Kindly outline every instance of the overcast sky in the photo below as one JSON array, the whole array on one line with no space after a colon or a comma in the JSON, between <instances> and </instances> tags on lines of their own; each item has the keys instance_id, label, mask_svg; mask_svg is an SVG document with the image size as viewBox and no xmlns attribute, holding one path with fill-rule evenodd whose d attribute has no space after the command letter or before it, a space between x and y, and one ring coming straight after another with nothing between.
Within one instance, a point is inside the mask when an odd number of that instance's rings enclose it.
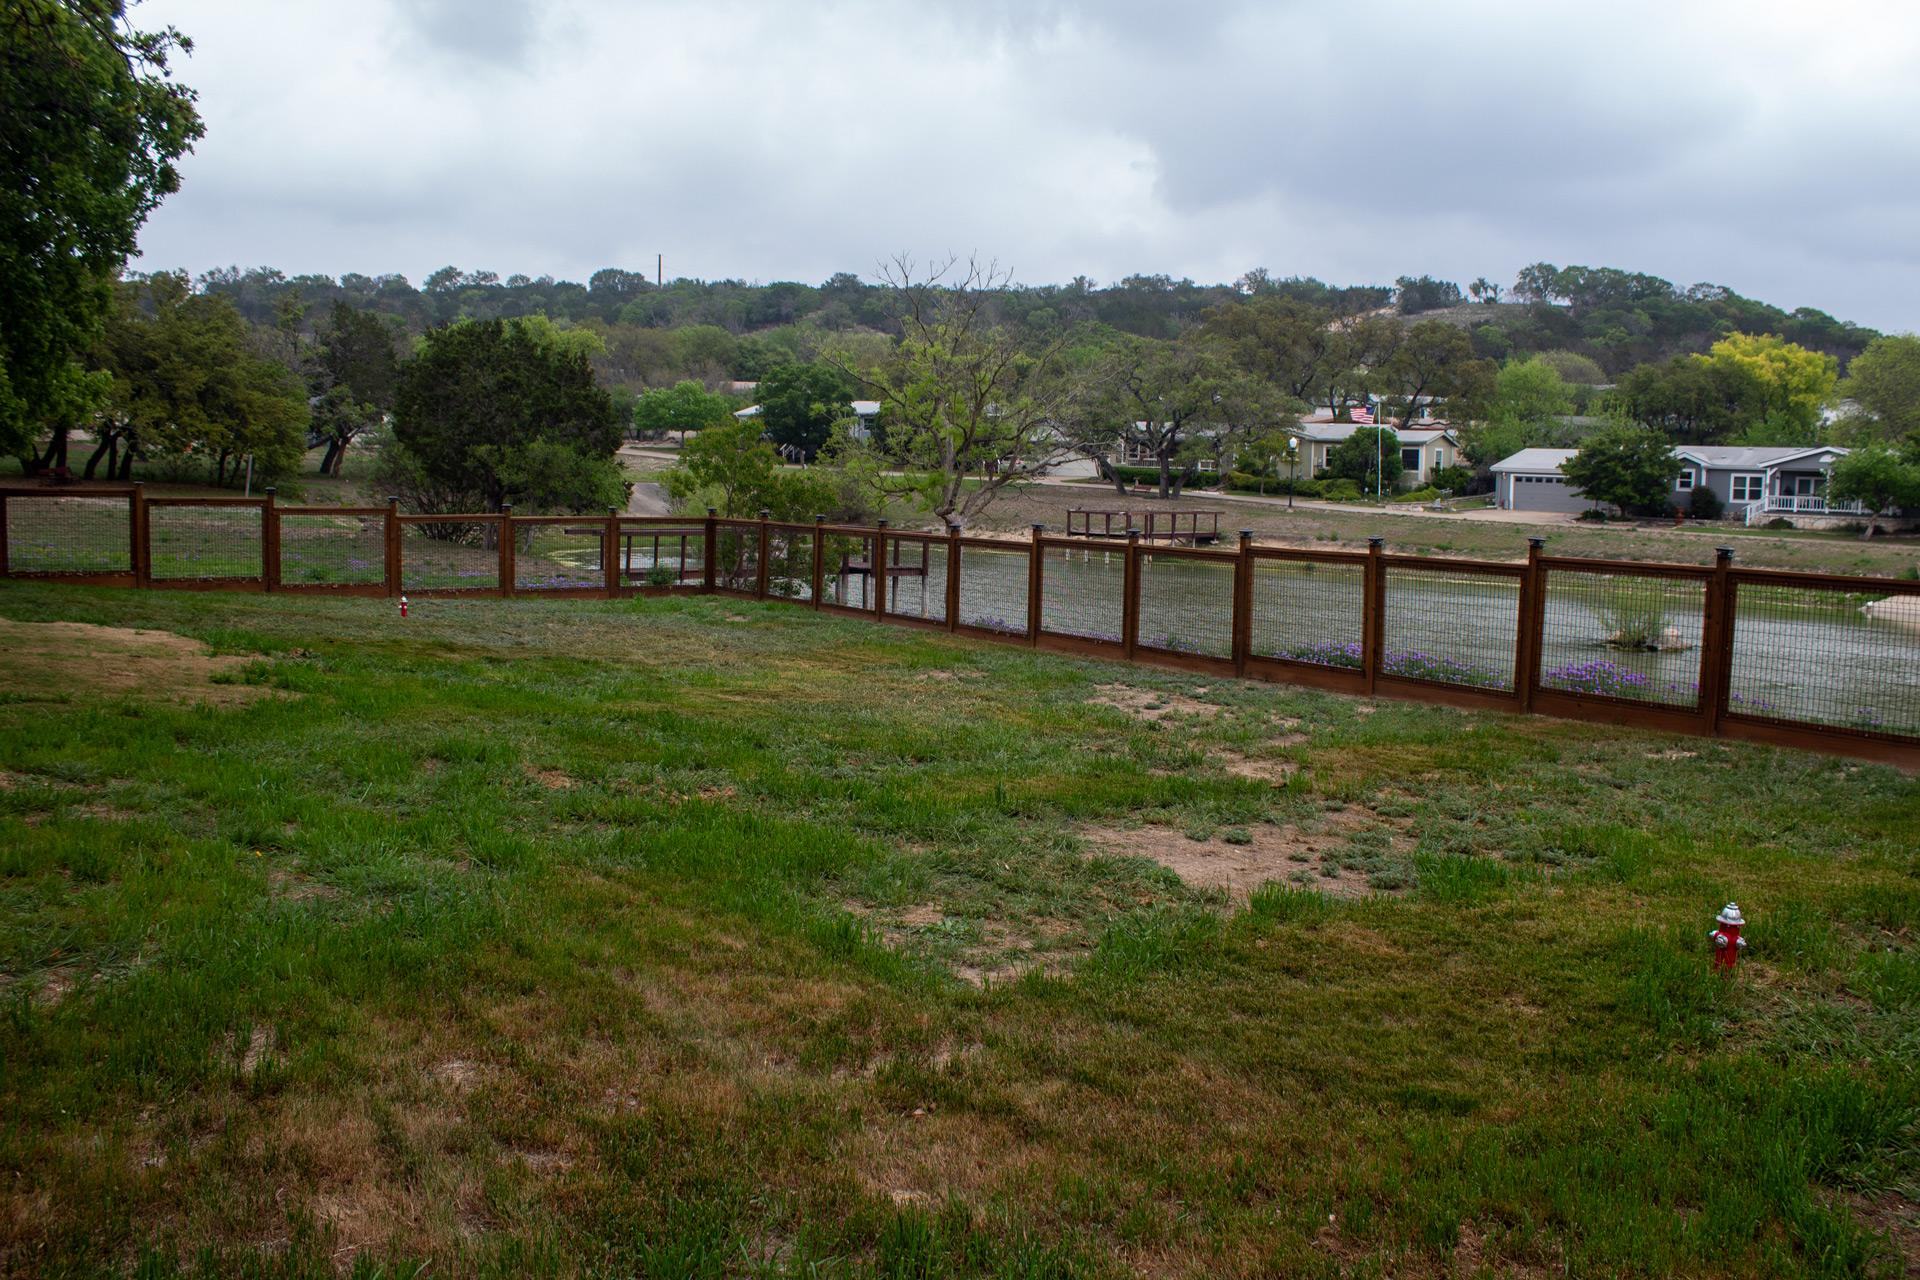
<instances>
[{"instance_id":1,"label":"overcast sky","mask_svg":"<svg viewBox=\"0 0 1920 1280\"><path fill-rule=\"evenodd\" d=\"M133 11L138 26L175 25L197 45L178 75L197 90L209 132L144 235L141 268L273 265L291 273L401 272L417 283L440 265L581 279L603 265L651 271L660 252L668 275L819 282L840 269L868 276L892 253L996 257L1028 284L1149 273L1228 281L1254 266L1341 283L1385 283L1404 273L1505 283L1533 260L1644 270L1901 331L1920 328L1920 10L1911 0L1307 0L1056 0L699 0L148 0Z\"/></svg>"}]
</instances>

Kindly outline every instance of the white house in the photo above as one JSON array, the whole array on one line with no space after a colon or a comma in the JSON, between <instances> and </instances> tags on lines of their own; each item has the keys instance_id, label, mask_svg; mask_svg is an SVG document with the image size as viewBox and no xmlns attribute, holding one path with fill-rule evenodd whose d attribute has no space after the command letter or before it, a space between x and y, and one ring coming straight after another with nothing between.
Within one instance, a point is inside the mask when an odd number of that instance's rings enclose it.
<instances>
[{"instance_id":1,"label":"white house","mask_svg":"<svg viewBox=\"0 0 1920 1280\"><path fill-rule=\"evenodd\" d=\"M1403 470L1403 482L1415 488L1427 484L1438 470L1460 463L1461 443L1444 420L1417 417L1409 425L1395 429ZM1359 430L1372 428L1366 423L1334 422L1330 412L1321 411L1301 420L1296 434L1300 440L1300 468L1303 475L1314 476L1327 465L1332 450Z\"/></svg>"}]
</instances>

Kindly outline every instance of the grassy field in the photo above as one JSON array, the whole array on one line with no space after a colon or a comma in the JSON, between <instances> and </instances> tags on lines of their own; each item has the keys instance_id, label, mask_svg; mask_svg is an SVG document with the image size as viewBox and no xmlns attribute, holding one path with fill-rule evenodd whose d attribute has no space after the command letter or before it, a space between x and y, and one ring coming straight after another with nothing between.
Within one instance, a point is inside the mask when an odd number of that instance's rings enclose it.
<instances>
[{"instance_id":1,"label":"grassy field","mask_svg":"<svg viewBox=\"0 0 1920 1280\"><path fill-rule=\"evenodd\" d=\"M1914 1125L1920 1104L1920 783L1888 769L1791 752L1154 673L730 600L423 602L404 624L387 601L102 591L0 583L0 1274L316 1276L1901 1275L1919 1255ZM1706 934L1730 897L1756 922L1739 979L1711 974Z\"/></svg>"}]
</instances>

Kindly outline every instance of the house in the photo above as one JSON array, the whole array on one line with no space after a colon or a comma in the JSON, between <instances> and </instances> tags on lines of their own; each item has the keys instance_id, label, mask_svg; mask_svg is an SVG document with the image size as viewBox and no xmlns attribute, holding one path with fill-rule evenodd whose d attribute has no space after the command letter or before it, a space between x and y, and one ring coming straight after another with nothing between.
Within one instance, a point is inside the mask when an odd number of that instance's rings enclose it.
<instances>
[{"instance_id":1,"label":"house","mask_svg":"<svg viewBox=\"0 0 1920 1280\"><path fill-rule=\"evenodd\" d=\"M1496 505L1503 510L1550 512L1574 514L1588 510L1597 505L1570 486L1560 468L1578 452L1572 449L1526 448L1493 465Z\"/></svg>"},{"instance_id":2,"label":"house","mask_svg":"<svg viewBox=\"0 0 1920 1280\"><path fill-rule=\"evenodd\" d=\"M1778 516L1807 515L1859 515L1865 513L1860 503L1829 503L1824 495L1831 466L1849 451L1833 446L1791 447L1683 446L1674 451L1684 465L1675 485L1673 504L1685 508L1698 488L1714 491L1728 514L1753 524Z\"/></svg>"},{"instance_id":3,"label":"house","mask_svg":"<svg viewBox=\"0 0 1920 1280\"><path fill-rule=\"evenodd\" d=\"M1410 487L1420 487L1430 482L1437 471L1458 464L1461 454L1461 444L1448 423L1439 419L1416 417L1409 425L1397 428L1396 432L1403 468L1402 483ZM1334 421L1330 412L1320 411L1301 420L1295 433L1300 440L1300 466L1305 476L1317 475L1326 465L1333 449L1368 424Z\"/></svg>"}]
</instances>

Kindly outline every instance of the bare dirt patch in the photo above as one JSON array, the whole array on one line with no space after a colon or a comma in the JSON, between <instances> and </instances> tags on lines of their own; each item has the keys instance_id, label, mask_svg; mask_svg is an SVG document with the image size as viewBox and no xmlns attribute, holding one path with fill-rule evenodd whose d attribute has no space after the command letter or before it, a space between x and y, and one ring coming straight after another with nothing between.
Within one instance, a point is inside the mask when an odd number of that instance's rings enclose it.
<instances>
[{"instance_id":1,"label":"bare dirt patch","mask_svg":"<svg viewBox=\"0 0 1920 1280\"><path fill-rule=\"evenodd\" d=\"M1300 768L1297 762L1252 759L1235 752L1220 752L1215 756L1224 771L1235 776L1266 782L1274 788L1284 787ZM1290 735L1290 739L1281 739L1282 745L1291 745L1305 739L1302 735Z\"/></svg>"},{"instance_id":2,"label":"bare dirt patch","mask_svg":"<svg viewBox=\"0 0 1920 1280\"><path fill-rule=\"evenodd\" d=\"M575 785L574 780L562 771L555 769L538 770L528 767L527 772L529 778L551 790L569 790Z\"/></svg>"},{"instance_id":3,"label":"bare dirt patch","mask_svg":"<svg viewBox=\"0 0 1920 1280\"><path fill-rule=\"evenodd\" d=\"M1095 686L1100 694L1087 700L1088 704L1112 707L1143 721L1158 721L1170 715L1210 718L1218 715L1222 709L1219 705L1201 702L1183 695L1138 689L1121 684Z\"/></svg>"},{"instance_id":4,"label":"bare dirt patch","mask_svg":"<svg viewBox=\"0 0 1920 1280\"><path fill-rule=\"evenodd\" d=\"M1148 826L1129 830L1093 827L1080 832L1096 852L1114 856L1143 857L1161 864L1195 889L1226 889L1231 901L1243 904L1252 890L1269 881L1290 881L1305 874L1305 886L1336 897L1361 897L1370 892L1364 873L1339 867L1339 854L1346 841L1338 835L1309 834L1293 826L1260 825L1246 829L1249 843L1230 843L1218 833L1200 841L1172 828Z\"/></svg>"},{"instance_id":5,"label":"bare dirt patch","mask_svg":"<svg viewBox=\"0 0 1920 1280\"><path fill-rule=\"evenodd\" d=\"M268 890L270 899L277 902L296 902L314 899L329 899L338 897L338 891L331 887L314 881L295 872L283 870L273 870L268 873Z\"/></svg>"},{"instance_id":6,"label":"bare dirt patch","mask_svg":"<svg viewBox=\"0 0 1920 1280\"><path fill-rule=\"evenodd\" d=\"M167 632L102 626L71 622L23 623L0 619L0 679L9 689L202 701L215 705L244 705L274 693L264 686L212 683L214 677L247 665L252 659L242 656L211 656L201 642Z\"/></svg>"}]
</instances>

